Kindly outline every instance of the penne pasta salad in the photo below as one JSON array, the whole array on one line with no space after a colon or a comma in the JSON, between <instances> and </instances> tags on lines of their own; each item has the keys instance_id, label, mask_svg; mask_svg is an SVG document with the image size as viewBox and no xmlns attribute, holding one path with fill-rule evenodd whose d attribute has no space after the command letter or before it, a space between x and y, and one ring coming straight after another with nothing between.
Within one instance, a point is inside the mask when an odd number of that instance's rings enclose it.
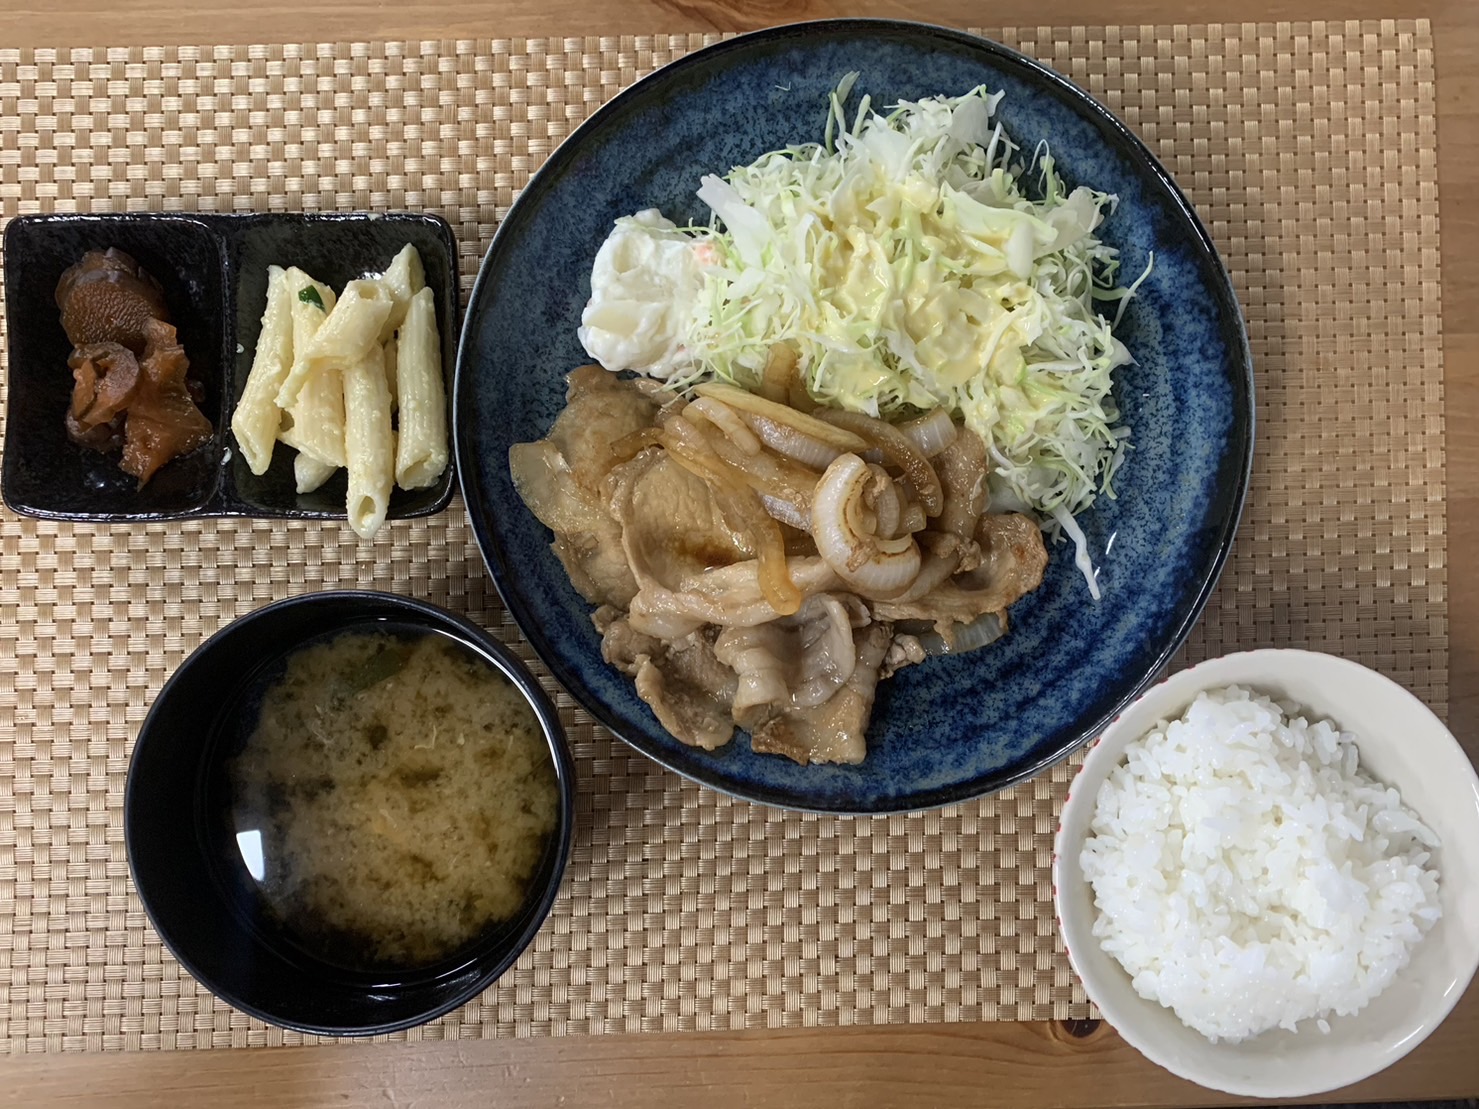
<instances>
[{"instance_id":1,"label":"penne pasta salad","mask_svg":"<svg viewBox=\"0 0 1479 1109\"><path fill-rule=\"evenodd\" d=\"M294 477L298 494L312 493L342 469L347 471L346 511L349 524L361 538L372 539L386 518L393 486L414 490L434 485L448 467L449 454L444 377L434 295L425 284L422 259L408 243L383 272L348 282L338 294L297 267L269 266L266 303L249 377L232 419L232 430L248 467L258 476L268 472L278 442L294 449Z\"/></svg>"}]
</instances>

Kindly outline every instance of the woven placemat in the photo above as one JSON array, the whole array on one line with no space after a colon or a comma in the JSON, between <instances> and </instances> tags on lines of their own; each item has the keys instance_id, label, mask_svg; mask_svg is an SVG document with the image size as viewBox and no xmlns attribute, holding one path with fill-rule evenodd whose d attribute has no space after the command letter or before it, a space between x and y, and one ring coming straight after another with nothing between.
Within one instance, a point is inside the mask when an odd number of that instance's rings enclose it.
<instances>
[{"instance_id":1,"label":"woven placemat","mask_svg":"<svg viewBox=\"0 0 1479 1109\"><path fill-rule=\"evenodd\" d=\"M1251 500L1232 562L1182 661L1249 646L1306 645L1372 663L1443 711L1447 694L1443 442L1433 64L1427 23L1364 24L1009 30L988 33L1053 65L1102 99L1147 140L1190 194L1227 259L1249 320L1258 374L1258 459ZM561 898L533 947L495 989L410 1038L1089 1016L1053 927L1049 875L1051 836L1071 765L992 799L913 817L821 819L735 802L666 774L598 729L561 693L581 780L578 842ZM130 742L156 689L193 646L234 616L289 594L346 584L388 589L445 603L518 641L485 575L459 503L439 518L390 526L371 547L340 526L230 521L91 528L0 517L0 1041L11 1052L259 1045L301 1041L219 1004L163 952L129 886L119 818ZM427 208L457 228L466 287L498 221L532 170L587 112L639 76L709 39L629 38L20 52L0 49L0 202L5 216L41 211Z\"/></svg>"}]
</instances>

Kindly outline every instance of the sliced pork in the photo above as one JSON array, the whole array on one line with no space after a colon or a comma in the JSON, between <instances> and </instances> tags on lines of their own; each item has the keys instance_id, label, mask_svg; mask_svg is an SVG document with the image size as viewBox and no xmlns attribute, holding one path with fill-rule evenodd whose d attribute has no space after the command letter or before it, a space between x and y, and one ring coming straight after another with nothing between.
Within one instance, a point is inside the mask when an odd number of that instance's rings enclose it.
<instances>
[{"instance_id":1,"label":"sliced pork","mask_svg":"<svg viewBox=\"0 0 1479 1109\"><path fill-rule=\"evenodd\" d=\"M706 386L692 403L590 366L570 375L567 404L546 439L511 448L510 465L516 487L534 514L554 532L553 547L582 595L599 606L594 616L605 660L633 678L637 692L673 737L711 751L729 742L737 727L749 732L754 750L809 763L856 763L866 755L866 733L880 677L923 660L929 651L972 643L985 613L1003 627L1006 607L1040 582L1047 557L1037 525L1026 517L987 515L988 453L980 438L937 415L918 420L903 433L876 419L829 412L791 415L773 403Z\"/></svg>"},{"instance_id":2,"label":"sliced pork","mask_svg":"<svg viewBox=\"0 0 1479 1109\"><path fill-rule=\"evenodd\" d=\"M735 726L730 710L738 683L735 673L716 658L713 646L714 630L699 630L669 642L635 631L625 616L611 606L603 606L593 619L603 636L602 651L605 661L635 678L638 695L653 709L660 722L674 737L687 744L711 750L730 742Z\"/></svg>"},{"instance_id":3,"label":"sliced pork","mask_svg":"<svg viewBox=\"0 0 1479 1109\"><path fill-rule=\"evenodd\" d=\"M892 636L888 624L872 624L858 635L856 664L846 684L826 701L813 707L784 709L752 729L752 747L758 752L784 755L803 765L814 763L860 763L866 754L866 731L870 720L880 674L880 666L888 650Z\"/></svg>"},{"instance_id":4,"label":"sliced pork","mask_svg":"<svg viewBox=\"0 0 1479 1109\"><path fill-rule=\"evenodd\" d=\"M622 460L612 446L651 425L659 405L639 388L597 367L584 367L569 375L566 404L546 439L510 448L510 470L516 490L535 516L555 533L554 549L579 593L593 604L628 605L638 589L623 549L620 525L608 511L607 477Z\"/></svg>"}]
</instances>

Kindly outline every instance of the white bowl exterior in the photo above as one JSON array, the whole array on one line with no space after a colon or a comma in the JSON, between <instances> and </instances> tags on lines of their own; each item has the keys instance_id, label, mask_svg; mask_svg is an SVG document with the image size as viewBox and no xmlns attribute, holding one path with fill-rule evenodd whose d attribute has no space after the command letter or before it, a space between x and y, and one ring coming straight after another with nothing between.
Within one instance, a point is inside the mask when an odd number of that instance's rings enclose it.
<instances>
[{"instance_id":1,"label":"white bowl exterior","mask_svg":"<svg viewBox=\"0 0 1479 1109\"><path fill-rule=\"evenodd\" d=\"M1267 1097L1298 1097L1332 1090L1370 1076L1400 1059L1431 1033L1459 1000L1479 965L1479 777L1459 744L1430 710L1400 685L1347 659L1297 650L1258 650L1214 659L1174 675L1145 693L1113 722L1090 752L1072 784L1055 843L1054 879L1057 914L1071 961L1088 994L1118 1033L1152 1061L1199 1085L1236 1094ZM1122 967L1101 949L1091 930L1096 915L1091 888L1078 865L1100 788L1130 743L1161 721L1181 716L1199 691L1238 684L1295 703L1315 718L1324 718L1357 735L1361 765L1380 780L1397 788L1403 799L1442 839L1437 855L1443 916L1418 946L1399 979L1354 1017L1331 1016L1328 1035L1306 1021L1297 1034L1278 1029L1239 1044L1211 1043L1160 1004L1139 997Z\"/></svg>"}]
</instances>

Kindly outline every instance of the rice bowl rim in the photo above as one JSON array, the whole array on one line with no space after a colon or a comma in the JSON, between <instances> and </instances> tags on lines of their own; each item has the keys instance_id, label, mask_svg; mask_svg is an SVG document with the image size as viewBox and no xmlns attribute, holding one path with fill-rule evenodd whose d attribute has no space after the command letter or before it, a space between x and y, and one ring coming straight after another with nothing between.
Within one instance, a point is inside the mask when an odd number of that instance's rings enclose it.
<instances>
[{"instance_id":1,"label":"rice bowl rim","mask_svg":"<svg viewBox=\"0 0 1479 1109\"><path fill-rule=\"evenodd\" d=\"M1417 745L1423 759L1442 764L1444 779L1454 784L1440 811L1438 798L1401 788L1403 802L1426 823L1450 828L1456 822L1470 832L1470 842L1479 843L1479 774L1459 741L1429 707L1403 686L1380 673L1341 656L1306 650L1265 648L1215 657L1161 679L1124 708L1089 746L1085 760L1070 783L1055 833L1051 869L1055 919L1071 967L1106 1022L1147 1059L1176 1075L1210 1089L1245 1096L1286 1099L1324 1093L1368 1078L1403 1058L1427 1038L1454 1009L1479 970L1479 931L1462 932L1455 921L1440 941L1430 932L1412 949L1415 962L1428 944L1443 942L1464 967L1451 980L1423 990L1419 1027L1394 1029L1340 1056L1339 1065L1299 1068L1299 1079L1280 1082L1244 1065L1244 1073L1232 1073L1242 1056L1235 1050L1259 1042L1260 1036L1227 1047L1227 1070L1190 1061L1149 1027L1166 1016L1216 1054L1224 1045L1208 1043L1168 1009L1129 990L1128 1000L1106 988L1105 972L1073 954L1076 947L1092 944L1127 988L1129 977L1117 961L1099 948L1091 930L1097 914L1090 891L1087 914L1064 898L1065 882L1088 884L1077 863L1103 782L1122 761L1126 748L1160 722L1179 718L1199 693L1235 684L1281 700L1292 699L1313 719L1331 719L1341 730L1356 733L1363 768L1387 784L1396 784L1369 764L1368 749L1390 749L1394 741L1364 730L1361 721L1285 694L1282 687L1301 681L1337 691L1360 683L1373 695L1412 713L1410 733L1395 742ZM1266 1036L1282 1036L1283 1058L1299 1058L1300 1046L1327 1042L1307 1028L1299 1033L1271 1031ZM1479 877L1450 869L1440 860L1440 897L1447 923L1451 884ZM1331 1016L1332 1023L1367 1020L1379 994L1352 1017ZM1067 828L1076 824L1082 828L1067 845Z\"/></svg>"}]
</instances>

